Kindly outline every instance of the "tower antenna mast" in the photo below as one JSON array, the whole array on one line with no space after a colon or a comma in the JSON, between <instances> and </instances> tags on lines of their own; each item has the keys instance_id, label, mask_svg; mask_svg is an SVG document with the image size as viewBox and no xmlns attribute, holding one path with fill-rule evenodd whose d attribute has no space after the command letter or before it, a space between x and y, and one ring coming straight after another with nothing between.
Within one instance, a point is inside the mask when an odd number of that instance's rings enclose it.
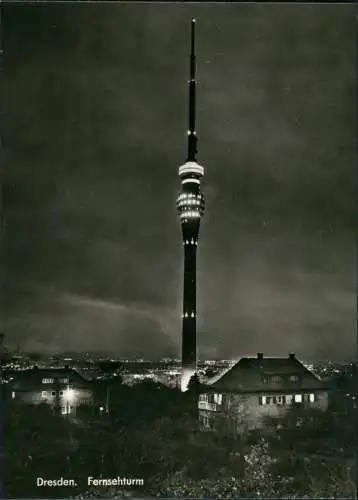
<instances>
[{"instance_id":1,"label":"tower antenna mast","mask_svg":"<svg viewBox=\"0 0 358 500\"><path fill-rule=\"evenodd\" d=\"M190 64L189 96L189 116L188 139L188 156L187 161L196 161L197 147L197 139L195 127L196 113L196 66L195 43L195 26L196 22L195 19L192 19L191 24L191 41Z\"/></svg>"}]
</instances>

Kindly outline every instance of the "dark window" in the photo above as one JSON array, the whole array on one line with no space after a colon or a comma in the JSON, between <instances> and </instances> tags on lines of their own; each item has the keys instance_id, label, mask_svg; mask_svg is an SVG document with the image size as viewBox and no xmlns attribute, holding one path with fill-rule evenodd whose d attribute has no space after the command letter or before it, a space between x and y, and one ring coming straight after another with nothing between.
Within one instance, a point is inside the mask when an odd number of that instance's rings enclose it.
<instances>
[{"instance_id":1,"label":"dark window","mask_svg":"<svg viewBox=\"0 0 358 500\"><path fill-rule=\"evenodd\" d=\"M56 394L54 390L52 393L53 396Z\"/></svg>"},{"instance_id":2,"label":"dark window","mask_svg":"<svg viewBox=\"0 0 358 500\"><path fill-rule=\"evenodd\" d=\"M210 428L210 421L208 416L206 415L205 414L202 418L202 425L206 428Z\"/></svg>"},{"instance_id":3,"label":"dark window","mask_svg":"<svg viewBox=\"0 0 358 500\"><path fill-rule=\"evenodd\" d=\"M200 394L199 397L199 401L202 402L209 402L209 399L208 394L204 393L205 394Z\"/></svg>"}]
</instances>

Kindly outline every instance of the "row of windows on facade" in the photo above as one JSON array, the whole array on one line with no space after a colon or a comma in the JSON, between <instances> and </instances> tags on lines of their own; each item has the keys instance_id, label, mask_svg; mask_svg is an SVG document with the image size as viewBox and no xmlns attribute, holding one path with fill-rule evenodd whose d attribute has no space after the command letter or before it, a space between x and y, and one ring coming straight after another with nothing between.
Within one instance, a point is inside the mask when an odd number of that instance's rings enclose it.
<instances>
[{"instance_id":1,"label":"row of windows on facade","mask_svg":"<svg viewBox=\"0 0 358 500\"><path fill-rule=\"evenodd\" d=\"M45 398L52 395L53 396L57 395L56 394L56 391L42 391L41 395L44 399ZM62 396L63 396L64 391L59 391L59 395Z\"/></svg>"},{"instance_id":2,"label":"row of windows on facade","mask_svg":"<svg viewBox=\"0 0 358 500\"><path fill-rule=\"evenodd\" d=\"M91 403L92 399L93 398L90 397L86 398L82 398L76 399L76 403L79 405L83 404L86 405ZM52 396L56 396L56 391L42 391L41 394L42 398L46 398ZM16 395L15 391L12 391L12 399L15 399ZM59 396L63 396L63 391L59 391Z\"/></svg>"},{"instance_id":3,"label":"row of windows on facade","mask_svg":"<svg viewBox=\"0 0 358 500\"><path fill-rule=\"evenodd\" d=\"M199 195L192 193L183 193L178 196L178 204L180 204L182 200L187 200L195 198L200 200L202 197L202 195L200 193Z\"/></svg>"},{"instance_id":4,"label":"row of windows on facade","mask_svg":"<svg viewBox=\"0 0 358 500\"><path fill-rule=\"evenodd\" d=\"M216 393L214 393L213 396L214 403L221 405L222 403L222 394ZM199 401L204 402L209 402L209 395L207 394L201 394L199 397Z\"/></svg>"},{"instance_id":5,"label":"row of windows on facade","mask_svg":"<svg viewBox=\"0 0 358 500\"><path fill-rule=\"evenodd\" d=\"M195 211L185 211L180 214L180 217L181 219L186 218L196 218L200 217L200 212L197 210L193 210Z\"/></svg>"},{"instance_id":6,"label":"row of windows on facade","mask_svg":"<svg viewBox=\"0 0 358 500\"><path fill-rule=\"evenodd\" d=\"M271 396L259 396L259 405L280 404L284 404L292 402L298 403L302 403L305 401L312 403L316 402L316 396L313 392L309 394L295 394L291 395Z\"/></svg>"},{"instance_id":7,"label":"row of windows on facade","mask_svg":"<svg viewBox=\"0 0 358 500\"><path fill-rule=\"evenodd\" d=\"M267 395L259 396L259 405L280 404L284 404L290 401L294 401L296 403L301 403L305 401L312 403L316 401L316 397L314 393L308 394L279 395L269 396ZM222 394L214 393L213 398L214 403L221 406L223 398ZM202 394L200 397L200 401L205 402L209 402L209 394Z\"/></svg>"},{"instance_id":8,"label":"row of windows on facade","mask_svg":"<svg viewBox=\"0 0 358 500\"><path fill-rule=\"evenodd\" d=\"M196 240L192 239L190 240L184 240L183 245L196 245L198 244Z\"/></svg>"},{"instance_id":9,"label":"row of windows on facade","mask_svg":"<svg viewBox=\"0 0 358 500\"><path fill-rule=\"evenodd\" d=\"M297 375L281 376L283 375L269 375L271 376L264 375L261 379L264 384L273 383L282 383L282 382L287 380L291 382L299 382L301 378Z\"/></svg>"},{"instance_id":10,"label":"row of windows on facade","mask_svg":"<svg viewBox=\"0 0 358 500\"><path fill-rule=\"evenodd\" d=\"M197 175L201 177L204 175L204 168L196 163L192 162L190 163L186 163L186 164L179 167L179 172L178 172L180 177L192 174L193 175Z\"/></svg>"},{"instance_id":11,"label":"row of windows on facade","mask_svg":"<svg viewBox=\"0 0 358 500\"><path fill-rule=\"evenodd\" d=\"M180 207L184 206L188 208L189 209L193 206L200 206L201 202L202 204L201 197L195 197L197 195L193 195L194 197L188 199L183 199L178 202L177 206Z\"/></svg>"},{"instance_id":12,"label":"row of windows on facade","mask_svg":"<svg viewBox=\"0 0 358 500\"><path fill-rule=\"evenodd\" d=\"M87 406L92 404L92 400L90 399L78 399L77 398L75 406L73 403L70 405L66 405L65 408L67 407L74 408L76 406L87 405Z\"/></svg>"},{"instance_id":13,"label":"row of windows on facade","mask_svg":"<svg viewBox=\"0 0 358 500\"><path fill-rule=\"evenodd\" d=\"M42 380L42 384L53 384L55 380L54 378L43 378ZM58 381L60 383L69 383L69 378L59 378Z\"/></svg>"}]
</instances>

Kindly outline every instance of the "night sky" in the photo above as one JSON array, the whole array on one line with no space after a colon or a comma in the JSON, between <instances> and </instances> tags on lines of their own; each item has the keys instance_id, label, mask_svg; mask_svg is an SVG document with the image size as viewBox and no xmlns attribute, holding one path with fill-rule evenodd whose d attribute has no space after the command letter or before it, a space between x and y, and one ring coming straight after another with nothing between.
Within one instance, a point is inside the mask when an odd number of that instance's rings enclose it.
<instances>
[{"instance_id":1,"label":"night sky","mask_svg":"<svg viewBox=\"0 0 358 500\"><path fill-rule=\"evenodd\" d=\"M4 94L3 111L3 250L5 262L3 277L1 326L7 345L38 352L107 349L118 355L151 358L180 355L183 250L175 203L180 185L177 170L186 158L189 32L191 17L197 19L197 131L200 163L206 168L202 187L208 206L201 225L198 258L198 350L201 358L219 357L232 358L261 351L268 355L286 355L291 350L302 360L354 358L355 352L355 294L356 100L355 5L175 4L97 4L3 5L2 28Z\"/></svg>"}]
</instances>

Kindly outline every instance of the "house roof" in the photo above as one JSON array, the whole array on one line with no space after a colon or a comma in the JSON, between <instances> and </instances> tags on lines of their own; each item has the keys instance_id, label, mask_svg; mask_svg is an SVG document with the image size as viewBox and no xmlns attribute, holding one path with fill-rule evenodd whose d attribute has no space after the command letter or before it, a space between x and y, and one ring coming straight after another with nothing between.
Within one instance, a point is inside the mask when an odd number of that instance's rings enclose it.
<instances>
[{"instance_id":1,"label":"house roof","mask_svg":"<svg viewBox=\"0 0 358 500\"><path fill-rule=\"evenodd\" d=\"M58 385L64 387L69 385L72 387L83 387L92 384L90 382L74 369L70 368L35 368L27 370L18 373L14 380L9 385L15 390L25 391L34 390L40 390L44 388L51 388ZM54 382L43 384L42 379L49 379ZM69 379L66 382L62 379Z\"/></svg>"},{"instance_id":2,"label":"house roof","mask_svg":"<svg viewBox=\"0 0 358 500\"><path fill-rule=\"evenodd\" d=\"M207 383L211 389L226 392L276 392L297 391L327 389L327 385L303 365L294 355L284 358L276 358L272 357L266 358L259 354L257 358L253 358L243 357L230 368Z\"/></svg>"}]
</instances>

